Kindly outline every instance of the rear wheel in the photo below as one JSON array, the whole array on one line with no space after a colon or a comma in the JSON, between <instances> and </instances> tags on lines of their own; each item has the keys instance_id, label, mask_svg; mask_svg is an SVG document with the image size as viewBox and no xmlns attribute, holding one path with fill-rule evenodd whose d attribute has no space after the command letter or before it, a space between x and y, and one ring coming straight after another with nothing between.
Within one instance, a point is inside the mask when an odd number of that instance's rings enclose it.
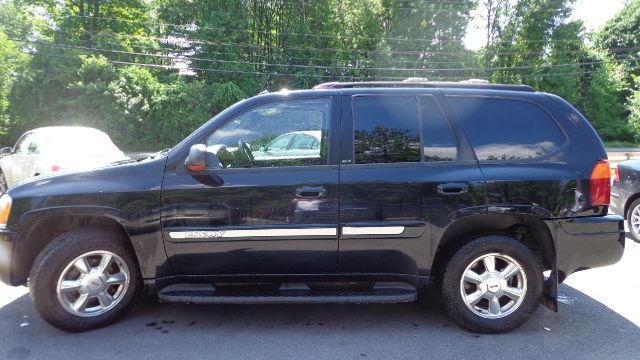
<instances>
[{"instance_id":1,"label":"rear wheel","mask_svg":"<svg viewBox=\"0 0 640 360\"><path fill-rule=\"evenodd\" d=\"M627 215L627 223L632 239L637 242L640 242L640 199L636 199L630 206Z\"/></svg>"},{"instance_id":2,"label":"rear wheel","mask_svg":"<svg viewBox=\"0 0 640 360\"><path fill-rule=\"evenodd\" d=\"M522 243L512 238L501 236L485 236L472 241L457 251L447 265L442 277L440 290L444 306L452 318L461 326L475 332L484 333L496 333L505 332L518 327L528 320L538 307L542 292L542 267L537 256Z\"/></svg>"},{"instance_id":3,"label":"rear wheel","mask_svg":"<svg viewBox=\"0 0 640 360\"><path fill-rule=\"evenodd\" d=\"M2 170L0 170L0 195L6 193L8 189L8 185L4 174Z\"/></svg>"},{"instance_id":4,"label":"rear wheel","mask_svg":"<svg viewBox=\"0 0 640 360\"><path fill-rule=\"evenodd\" d=\"M37 309L45 320L59 329L74 332L89 330L110 324L122 318L134 304L142 285L137 265L125 242L118 234L97 229L80 229L61 234L41 252L35 262L30 275L30 291Z\"/></svg>"}]
</instances>

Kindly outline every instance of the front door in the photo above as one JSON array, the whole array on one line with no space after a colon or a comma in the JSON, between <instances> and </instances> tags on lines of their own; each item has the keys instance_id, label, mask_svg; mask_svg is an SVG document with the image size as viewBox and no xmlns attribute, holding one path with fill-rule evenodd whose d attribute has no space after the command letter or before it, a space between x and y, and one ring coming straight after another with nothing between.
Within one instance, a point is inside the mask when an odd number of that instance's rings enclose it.
<instances>
[{"instance_id":1,"label":"front door","mask_svg":"<svg viewBox=\"0 0 640 360\"><path fill-rule=\"evenodd\" d=\"M185 168L183 159L173 170L169 165L163 184L162 199L162 226L166 247L172 263L180 274L195 275L238 274L295 274L335 272L337 267L338 185L337 142L328 135L339 120L340 98L323 97L271 101L252 108L223 122L205 140L208 151L217 155L219 163L210 165L209 169L195 173Z\"/></svg>"},{"instance_id":2,"label":"front door","mask_svg":"<svg viewBox=\"0 0 640 360\"><path fill-rule=\"evenodd\" d=\"M339 264L339 271L350 273L386 273L424 275L428 273L433 252L432 233L441 233L460 212L484 208L485 202L484 180L477 162L468 148L461 146L454 128L444 114L438 102L439 93L435 90L413 94L395 95L365 94L343 99L343 103L352 103L343 112L341 176L340 181L340 222L341 226Z\"/></svg>"}]
</instances>

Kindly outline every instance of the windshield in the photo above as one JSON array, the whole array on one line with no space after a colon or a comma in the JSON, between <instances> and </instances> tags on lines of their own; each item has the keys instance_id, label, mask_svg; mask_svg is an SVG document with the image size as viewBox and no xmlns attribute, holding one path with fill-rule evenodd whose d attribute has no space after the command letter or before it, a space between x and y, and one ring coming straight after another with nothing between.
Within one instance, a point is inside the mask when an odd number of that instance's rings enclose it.
<instances>
[{"instance_id":1,"label":"windshield","mask_svg":"<svg viewBox=\"0 0 640 360\"><path fill-rule=\"evenodd\" d=\"M240 105L244 103L248 99L244 99L237 102L233 105L227 108L210 119L177 144L163 153L167 153L176 148L178 148L183 144L191 141L192 138L200 134L201 130L207 126L211 123L222 117L225 117L227 114L232 113L237 110Z\"/></svg>"}]
</instances>

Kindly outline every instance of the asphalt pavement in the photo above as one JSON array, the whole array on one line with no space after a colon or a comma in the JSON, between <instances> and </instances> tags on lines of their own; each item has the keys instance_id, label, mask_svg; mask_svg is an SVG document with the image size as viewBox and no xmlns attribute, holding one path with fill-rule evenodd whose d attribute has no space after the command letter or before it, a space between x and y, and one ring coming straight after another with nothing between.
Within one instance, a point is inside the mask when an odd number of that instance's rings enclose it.
<instances>
[{"instance_id":1,"label":"asphalt pavement","mask_svg":"<svg viewBox=\"0 0 640 360\"><path fill-rule=\"evenodd\" d=\"M11 288L0 284L0 359L179 359L512 359L640 359L640 281L640 245L627 239L627 247L622 261L610 267L588 270L572 275L560 288L560 312L554 313L541 306L532 319L522 327L508 334L496 335L481 335L468 332L456 326L443 312L434 296L424 307L415 303L380 305L233 305L204 306L143 302L122 321L109 327L80 334L69 334L50 327L37 314L25 288Z\"/></svg>"}]
</instances>

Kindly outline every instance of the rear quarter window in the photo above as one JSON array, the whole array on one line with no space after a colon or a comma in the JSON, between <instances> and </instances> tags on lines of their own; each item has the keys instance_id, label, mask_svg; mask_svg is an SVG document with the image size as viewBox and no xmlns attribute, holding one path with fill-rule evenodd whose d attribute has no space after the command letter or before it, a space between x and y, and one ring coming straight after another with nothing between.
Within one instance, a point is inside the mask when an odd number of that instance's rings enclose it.
<instances>
[{"instance_id":1,"label":"rear quarter window","mask_svg":"<svg viewBox=\"0 0 640 360\"><path fill-rule=\"evenodd\" d=\"M543 157L561 148L566 143L566 137L554 119L549 116L541 107L531 102L514 99L467 97L456 97L447 97L454 112L464 127L478 159L484 161L533 159Z\"/></svg>"}]
</instances>

